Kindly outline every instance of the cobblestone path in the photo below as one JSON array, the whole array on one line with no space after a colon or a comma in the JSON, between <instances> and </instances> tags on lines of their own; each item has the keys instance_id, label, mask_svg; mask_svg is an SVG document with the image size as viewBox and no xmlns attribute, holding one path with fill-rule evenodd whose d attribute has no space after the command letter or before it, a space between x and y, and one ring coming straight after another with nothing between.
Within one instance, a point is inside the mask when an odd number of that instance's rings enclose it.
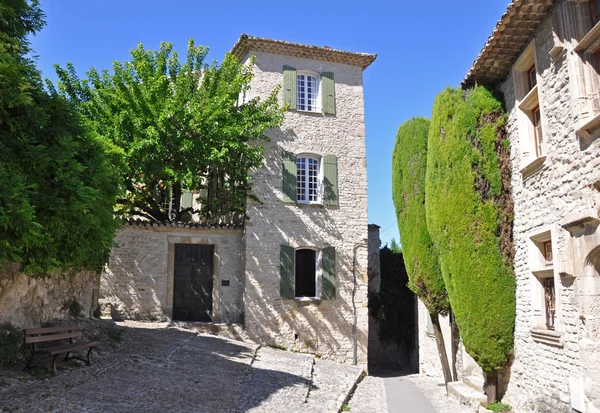
<instances>
[{"instance_id":1,"label":"cobblestone path","mask_svg":"<svg viewBox=\"0 0 600 413\"><path fill-rule=\"evenodd\" d=\"M44 381L33 380L22 382L16 379L10 380L0 388L0 411L53 412L264 412L272 413L285 412L337 412L363 369L318 359L308 355L258 347L258 345L198 334L194 331L171 328L142 328L128 326L121 350L95 358L91 367L84 366L61 372L55 377Z\"/></svg>"}]
</instances>

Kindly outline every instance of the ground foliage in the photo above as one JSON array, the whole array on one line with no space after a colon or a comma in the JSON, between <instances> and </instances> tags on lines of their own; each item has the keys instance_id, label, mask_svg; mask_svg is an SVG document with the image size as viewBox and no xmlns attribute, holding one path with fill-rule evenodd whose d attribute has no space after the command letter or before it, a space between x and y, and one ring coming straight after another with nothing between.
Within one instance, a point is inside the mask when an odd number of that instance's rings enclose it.
<instances>
[{"instance_id":1,"label":"ground foliage","mask_svg":"<svg viewBox=\"0 0 600 413\"><path fill-rule=\"evenodd\" d=\"M451 304L466 350L486 372L491 373L502 368L513 348L515 313L515 281L512 269L513 256L512 227L513 210L510 195L509 151L505 128L505 117L501 103L486 88L478 87L466 92L449 88L440 93L435 100L429 134L426 186L426 207L428 228L440 257L442 272Z\"/></svg>"},{"instance_id":2,"label":"ground foliage","mask_svg":"<svg viewBox=\"0 0 600 413\"><path fill-rule=\"evenodd\" d=\"M110 167L107 147L103 141L87 133L77 112L71 104L57 94L44 89L40 74L36 68L28 38L44 26L44 15L36 1L16 0L3 0L0 4L0 192L0 264L11 261L20 262L22 271L31 276L44 277L55 271L68 273L86 269L100 271L107 261L118 224L113 215L114 202L117 191L117 177Z\"/></svg>"},{"instance_id":3,"label":"ground foliage","mask_svg":"<svg viewBox=\"0 0 600 413\"><path fill-rule=\"evenodd\" d=\"M87 126L95 135L107 140L118 148L121 162L116 163L122 183L119 213L125 216L142 216L154 221L180 221L187 213L199 214L205 219L232 212L244 213L247 196L254 197L251 192L250 170L262 166L264 131L282 125L284 112L277 102L278 87L265 99L246 97L253 74L253 60L241 65L232 54L227 54L221 63L204 64L208 48L196 45L190 39L186 58L182 62L170 43L163 42L158 50L145 49L141 44L131 52L131 61L113 63L113 72L90 69L86 79L80 79L71 63L64 68L56 66L60 93L76 104L88 122ZM192 207L179 203L183 191L195 191L200 207ZM172 199L171 214L164 200Z\"/></svg>"},{"instance_id":4,"label":"ground foliage","mask_svg":"<svg viewBox=\"0 0 600 413\"><path fill-rule=\"evenodd\" d=\"M427 144L430 121L424 118L415 118L406 122L399 128L393 153L392 168L392 193L397 216L398 224L409 281L408 286L422 301L432 316L440 314L447 314L449 310L449 302L437 254L427 228L425 204L425 179L427 167Z\"/></svg>"},{"instance_id":5,"label":"ground foliage","mask_svg":"<svg viewBox=\"0 0 600 413\"><path fill-rule=\"evenodd\" d=\"M406 286L409 280L402 251L396 248L391 249L386 246L380 250L381 285L379 293L371 293L369 299L369 307L371 315L377 319L379 324L380 339L384 342L394 342L400 347L406 347L406 354L411 354L415 343L414 338L416 333L415 294Z\"/></svg>"}]
</instances>

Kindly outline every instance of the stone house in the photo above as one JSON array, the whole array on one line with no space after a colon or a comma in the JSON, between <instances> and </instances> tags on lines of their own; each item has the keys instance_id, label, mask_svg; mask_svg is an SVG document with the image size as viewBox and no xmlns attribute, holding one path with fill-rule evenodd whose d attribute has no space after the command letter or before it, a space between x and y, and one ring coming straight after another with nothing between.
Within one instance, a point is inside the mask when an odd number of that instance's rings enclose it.
<instances>
[{"instance_id":1,"label":"stone house","mask_svg":"<svg viewBox=\"0 0 600 413\"><path fill-rule=\"evenodd\" d=\"M511 143L512 188L514 203L515 274L517 282L517 293L514 360L510 369L505 400L518 412L600 412L600 229L600 90L600 0L513 0L463 81L463 88L483 83L502 93L508 116L507 132ZM426 330L426 319L422 318L420 324ZM427 337L420 335L426 349ZM426 359L433 361L430 352Z\"/></svg>"},{"instance_id":2,"label":"stone house","mask_svg":"<svg viewBox=\"0 0 600 413\"><path fill-rule=\"evenodd\" d=\"M254 192L263 203L248 201L246 213L249 219L232 224L212 225L195 222L184 224L150 223L133 220L117 234L117 244L101 281L101 302L110 304L125 317L230 323L242 323L248 336L261 343L274 344L298 351L308 351L341 361L366 363L368 334L367 293L367 192L363 86L362 72L375 60L376 55L351 52L242 35L231 51L243 64L255 56L254 77L244 99L265 98L278 84L282 85L279 102L289 106L283 126L267 133L270 141L264 144L264 166L252 172Z\"/></svg>"}]
</instances>

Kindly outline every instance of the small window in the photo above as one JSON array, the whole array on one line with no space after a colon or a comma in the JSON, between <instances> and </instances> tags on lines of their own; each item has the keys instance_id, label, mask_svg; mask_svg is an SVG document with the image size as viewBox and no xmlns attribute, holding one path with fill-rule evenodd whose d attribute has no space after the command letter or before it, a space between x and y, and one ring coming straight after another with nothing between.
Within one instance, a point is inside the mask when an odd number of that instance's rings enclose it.
<instances>
[{"instance_id":1,"label":"small window","mask_svg":"<svg viewBox=\"0 0 600 413\"><path fill-rule=\"evenodd\" d=\"M532 120L534 131L534 137L536 152L537 157L544 155L543 146L543 135L541 119L540 108L538 105L537 107L533 109L532 114Z\"/></svg>"},{"instance_id":2,"label":"small window","mask_svg":"<svg viewBox=\"0 0 600 413\"><path fill-rule=\"evenodd\" d=\"M297 109L302 111L317 112L318 110L318 103L319 81L318 77L305 74L297 74Z\"/></svg>"},{"instance_id":3,"label":"small window","mask_svg":"<svg viewBox=\"0 0 600 413\"><path fill-rule=\"evenodd\" d=\"M314 157L299 157L296 159L297 171L296 179L297 183L297 201L300 203L321 203L321 195L320 197L321 187L320 160Z\"/></svg>"},{"instance_id":4,"label":"small window","mask_svg":"<svg viewBox=\"0 0 600 413\"><path fill-rule=\"evenodd\" d=\"M537 80L536 71L535 65L533 65L527 72L528 87L528 91L532 90L537 84Z\"/></svg>"},{"instance_id":5,"label":"small window","mask_svg":"<svg viewBox=\"0 0 600 413\"><path fill-rule=\"evenodd\" d=\"M546 263L547 265L551 265L553 261L552 250L552 241L548 241L543 243L544 252Z\"/></svg>"},{"instance_id":6,"label":"small window","mask_svg":"<svg viewBox=\"0 0 600 413\"><path fill-rule=\"evenodd\" d=\"M546 278L542 280L542 284L544 292L545 311L546 321L546 327L550 330L555 330L555 315L556 311L555 304L555 287L554 278Z\"/></svg>"},{"instance_id":7,"label":"small window","mask_svg":"<svg viewBox=\"0 0 600 413\"><path fill-rule=\"evenodd\" d=\"M310 249L299 249L295 251L295 297L309 297L313 298L317 296L317 251Z\"/></svg>"}]
</instances>

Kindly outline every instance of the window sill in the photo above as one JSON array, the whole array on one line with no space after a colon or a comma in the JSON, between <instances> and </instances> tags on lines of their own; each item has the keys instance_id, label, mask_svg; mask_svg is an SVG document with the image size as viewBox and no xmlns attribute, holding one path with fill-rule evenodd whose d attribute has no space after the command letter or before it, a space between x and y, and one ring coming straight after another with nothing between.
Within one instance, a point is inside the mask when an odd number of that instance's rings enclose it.
<instances>
[{"instance_id":1,"label":"window sill","mask_svg":"<svg viewBox=\"0 0 600 413\"><path fill-rule=\"evenodd\" d=\"M538 91L538 86L536 85L531 89L521 101L519 105L519 109L525 112L531 111L537 106L539 102Z\"/></svg>"},{"instance_id":2,"label":"window sill","mask_svg":"<svg viewBox=\"0 0 600 413\"><path fill-rule=\"evenodd\" d=\"M320 304L322 300L320 298L312 297L298 297L294 299L295 300L293 301L299 305L301 305Z\"/></svg>"},{"instance_id":3,"label":"window sill","mask_svg":"<svg viewBox=\"0 0 600 413\"><path fill-rule=\"evenodd\" d=\"M523 179L525 179L533 175L541 170L546 160L546 155L538 157L524 166L520 171L523 177Z\"/></svg>"},{"instance_id":4,"label":"window sill","mask_svg":"<svg viewBox=\"0 0 600 413\"><path fill-rule=\"evenodd\" d=\"M538 278L552 278L554 275L554 267L552 266L548 266L543 268L532 270L532 273Z\"/></svg>"},{"instance_id":5,"label":"window sill","mask_svg":"<svg viewBox=\"0 0 600 413\"><path fill-rule=\"evenodd\" d=\"M587 139L588 139L596 132L600 129L600 113L599 113L592 117L584 123L580 126L576 128L576 133L582 136Z\"/></svg>"},{"instance_id":6,"label":"window sill","mask_svg":"<svg viewBox=\"0 0 600 413\"><path fill-rule=\"evenodd\" d=\"M290 110L297 113L299 113L312 115L316 115L320 116L324 115L324 112L321 110L311 111L307 110L295 109Z\"/></svg>"},{"instance_id":7,"label":"window sill","mask_svg":"<svg viewBox=\"0 0 600 413\"><path fill-rule=\"evenodd\" d=\"M530 329L531 336L534 341L545 344L562 348L564 345L563 334L552 330L538 329Z\"/></svg>"},{"instance_id":8,"label":"window sill","mask_svg":"<svg viewBox=\"0 0 600 413\"><path fill-rule=\"evenodd\" d=\"M597 23L584 37L574 49L577 52L596 53L600 48L600 23Z\"/></svg>"}]
</instances>

